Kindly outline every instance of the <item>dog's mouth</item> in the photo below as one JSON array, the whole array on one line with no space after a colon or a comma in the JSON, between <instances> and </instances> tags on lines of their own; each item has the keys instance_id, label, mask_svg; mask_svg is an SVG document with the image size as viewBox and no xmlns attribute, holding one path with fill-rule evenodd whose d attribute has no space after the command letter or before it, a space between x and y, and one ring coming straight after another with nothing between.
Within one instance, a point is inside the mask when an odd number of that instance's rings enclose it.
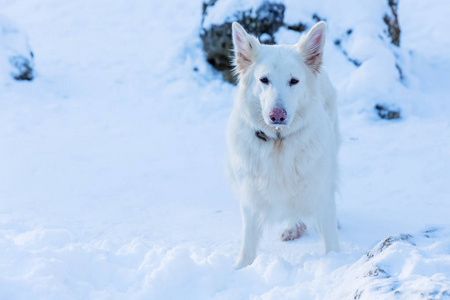
<instances>
[{"instance_id":1,"label":"dog's mouth","mask_svg":"<svg viewBox=\"0 0 450 300\"><path fill-rule=\"evenodd\" d=\"M273 123L269 125L273 127L277 130L280 130L288 128L288 125L284 122L282 123Z\"/></svg>"},{"instance_id":2,"label":"dog's mouth","mask_svg":"<svg viewBox=\"0 0 450 300\"><path fill-rule=\"evenodd\" d=\"M284 129L288 129L289 127L287 120L281 121L274 121L265 119L265 123L273 129L277 131L280 131Z\"/></svg>"}]
</instances>

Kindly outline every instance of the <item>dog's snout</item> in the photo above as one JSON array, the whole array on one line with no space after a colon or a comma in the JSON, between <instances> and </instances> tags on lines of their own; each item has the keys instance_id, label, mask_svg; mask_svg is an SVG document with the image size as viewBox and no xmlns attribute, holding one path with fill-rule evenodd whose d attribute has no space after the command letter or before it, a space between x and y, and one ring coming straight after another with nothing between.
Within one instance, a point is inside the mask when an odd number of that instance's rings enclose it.
<instances>
[{"instance_id":1,"label":"dog's snout","mask_svg":"<svg viewBox=\"0 0 450 300\"><path fill-rule=\"evenodd\" d=\"M287 113L285 109L279 107L275 107L270 111L269 116L269 117L273 124L282 124L285 122L287 115Z\"/></svg>"}]
</instances>

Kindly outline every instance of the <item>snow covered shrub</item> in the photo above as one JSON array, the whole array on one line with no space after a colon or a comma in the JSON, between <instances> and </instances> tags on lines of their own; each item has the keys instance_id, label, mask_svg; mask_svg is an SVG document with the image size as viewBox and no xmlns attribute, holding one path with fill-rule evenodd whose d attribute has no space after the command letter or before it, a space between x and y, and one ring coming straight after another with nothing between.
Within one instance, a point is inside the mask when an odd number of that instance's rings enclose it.
<instances>
[{"instance_id":1,"label":"snow covered shrub","mask_svg":"<svg viewBox=\"0 0 450 300\"><path fill-rule=\"evenodd\" d=\"M16 25L11 20L4 16L0 15L0 80L5 81L10 76L17 80L33 80L33 69L34 65L33 54L29 45L27 36L24 32L20 31Z\"/></svg>"},{"instance_id":2,"label":"snow covered shrub","mask_svg":"<svg viewBox=\"0 0 450 300\"><path fill-rule=\"evenodd\" d=\"M398 89L399 83L407 81L408 70L404 51L400 49L400 31L397 12L398 0L381 0L362 3L357 0L336 1L326 0L313 1L299 0L280 0L272 2L261 0L248 1L230 0L211 0L203 3L203 14L200 33L207 61L217 70L221 72L226 81L236 83L231 71L230 58L232 54L231 23L236 21L243 25L246 30L254 35L263 43L294 44L303 32L321 20L326 21L328 26L327 37L328 41L325 52L325 68L341 92L342 97L352 99L369 97L375 106L378 101L391 102L392 89Z\"/></svg>"}]
</instances>

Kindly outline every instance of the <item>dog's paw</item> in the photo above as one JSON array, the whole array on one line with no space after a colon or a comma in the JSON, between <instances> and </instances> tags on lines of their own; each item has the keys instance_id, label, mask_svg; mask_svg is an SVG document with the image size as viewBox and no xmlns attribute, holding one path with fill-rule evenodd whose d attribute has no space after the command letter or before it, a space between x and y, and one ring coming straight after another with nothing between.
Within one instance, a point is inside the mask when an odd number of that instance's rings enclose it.
<instances>
[{"instance_id":1,"label":"dog's paw","mask_svg":"<svg viewBox=\"0 0 450 300\"><path fill-rule=\"evenodd\" d=\"M244 259L241 258L235 263L234 268L236 270L238 270L248 266L253 262L252 260Z\"/></svg>"},{"instance_id":2,"label":"dog's paw","mask_svg":"<svg viewBox=\"0 0 450 300\"><path fill-rule=\"evenodd\" d=\"M301 222L298 222L295 227L290 229L285 230L280 237L282 241L291 241L299 238L305 234L307 228L305 224Z\"/></svg>"}]
</instances>

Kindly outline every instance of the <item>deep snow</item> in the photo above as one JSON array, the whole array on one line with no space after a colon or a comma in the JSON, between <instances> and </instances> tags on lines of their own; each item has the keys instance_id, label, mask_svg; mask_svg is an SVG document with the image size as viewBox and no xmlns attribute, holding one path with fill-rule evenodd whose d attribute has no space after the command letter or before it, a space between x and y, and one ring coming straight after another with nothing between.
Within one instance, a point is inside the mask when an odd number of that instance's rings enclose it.
<instances>
[{"instance_id":1,"label":"deep snow","mask_svg":"<svg viewBox=\"0 0 450 300\"><path fill-rule=\"evenodd\" d=\"M363 17L342 7L351 7L356 1L347 1L339 7L331 1L295 3L300 17L307 16L315 9L329 18L329 32L325 65L339 93L339 114L343 139L341 154L342 183L338 206L343 251L324 256L319 236L313 231L299 241L283 243L278 238L283 226L266 232L255 264L236 272L231 267L238 253L240 238L240 216L237 202L230 193L224 174L225 128L235 88L225 82L204 61L198 34L201 17L201 1L113 1L1 0L1 13L13 20L28 34L35 55L37 76L33 82L18 82L5 78L0 85L0 299L353 299L356 295L363 299L442 299L450 296L450 228L449 183L450 155L449 96L450 62L447 12L450 7L445 1L400 1L401 50L395 50L376 35L384 23ZM379 119L372 108L379 100L400 105L404 118L391 122ZM332 42L340 36L349 54L363 61L361 67L354 66ZM355 6L356 12L379 12L385 3ZM399 82L395 66L396 58L408 75L404 84ZM383 242L388 236L413 235L383 248ZM340 35L350 26L359 28L350 39ZM297 38L289 33L279 32L280 41ZM368 261L365 253L369 250L376 254ZM290 11L286 18L296 19Z\"/></svg>"}]
</instances>

